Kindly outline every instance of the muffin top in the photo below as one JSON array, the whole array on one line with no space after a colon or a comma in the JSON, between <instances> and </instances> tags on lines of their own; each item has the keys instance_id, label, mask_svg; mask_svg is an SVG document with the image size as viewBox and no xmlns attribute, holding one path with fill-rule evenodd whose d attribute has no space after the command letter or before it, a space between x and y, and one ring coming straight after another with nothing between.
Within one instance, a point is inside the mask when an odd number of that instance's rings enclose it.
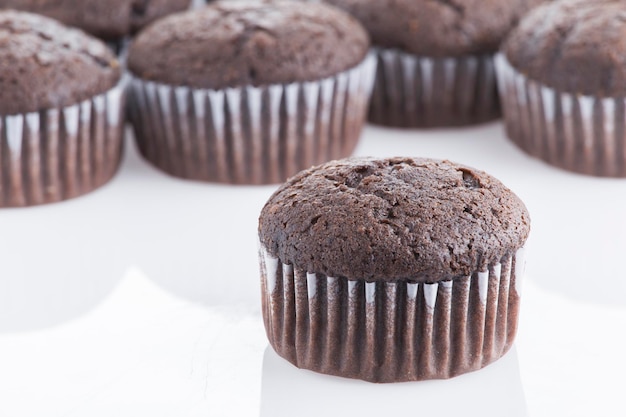
<instances>
[{"instance_id":1,"label":"muffin top","mask_svg":"<svg viewBox=\"0 0 626 417\"><path fill-rule=\"evenodd\" d=\"M30 13L6 10L0 12L0 114L7 115L29 112L72 105L111 89L120 79L120 70L118 62L104 43L87 35L82 31L68 28L51 19Z\"/></svg>"},{"instance_id":2,"label":"muffin top","mask_svg":"<svg viewBox=\"0 0 626 417\"><path fill-rule=\"evenodd\" d=\"M502 40L519 19L530 7L543 0L398 0L392 1L370 0L325 0L347 11L359 19L369 32L374 45L386 48L396 48L417 55L436 57L469 55L494 53L498 48Z\"/></svg>"},{"instance_id":3,"label":"muffin top","mask_svg":"<svg viewBox=\"0 0 626 417\"><path fill-rule=\"evenodd\" d=\"M80 28L98 37L109 40L114 40L133 33L159 17L188 8L191 0L0 0L0 8L8 8L32 12L45 15L58 20L68 25Z\"/></svg>"},{"instance_id":4,"label":"muffin top","mask_svg":"<svg viewBox=\"0 0 626 417\"><path fill-rule=\"evenodd\" d=\"M562 0L557 2L541 6L529 14L511 34L503 45L503 50L510 63L518 70L530 78L556 89L579 94L622 97L626 95L626 2L622 0Z\"/></svg>"},{"instance_id":5,"label":"muffin top","mask_svg":"<svg viewBox=\"0 0 626 417\"><path fill-rule=\"evenodd\" d=\"M155 23L140 33L131 46L128 59L130 69L137 77L168 84L215 89L248 85L280 84L321 79L354 67L364 59L369 47L369 39L365 31L355 19L340 10L326 5L314 3L301 3L288 0L237 0L211 2L206 8L169 16Z\"/></svg>"},{"instance_id":6,"label":"muffin top","mask_svg":"<svg viewBox=\"0 0 626 417\"><path fill-rule=\"evenodd\" d=\"M306 268L308 272L324 274L328 276L375 281L389 281L408 279L417 282L434 282L467 276L477 270L483 270L522 247L529 233L530 219L524 204L498 180L483 172L447 161L426 159L396 158L386 159L354 158L327 163L302 172L290 179L274 193L263 209L259 221L259 235L261 243L273 255L285 262Z\"/></svg>"}]
</instances>

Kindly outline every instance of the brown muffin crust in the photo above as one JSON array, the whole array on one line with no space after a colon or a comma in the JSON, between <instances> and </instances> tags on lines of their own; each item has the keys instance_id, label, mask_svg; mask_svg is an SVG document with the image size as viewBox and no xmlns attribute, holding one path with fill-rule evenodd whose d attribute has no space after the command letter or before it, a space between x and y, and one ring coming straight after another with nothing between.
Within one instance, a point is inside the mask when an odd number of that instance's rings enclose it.
<instances>
[{"instance_id":1,"label":"brown muffin crust","mask_svg":"<svg viewBox=\"0 0 626 417\"><path fill-rule=\"evenodd\" d=\"M6 10L0 13L0 114L6 115L31 112L45 109L62 107L77 103L111 89L119 81L121 74L118 62L104 43L87 35L81 31L68 28L49 18L29 13Z\"/></svg>"},{"instance_id":2,"label":"brown muffin crust","mask_svg":"<svg viewBox=\"0 0 626 417\"><path fill-rule=\"evenodd\" d=\"M322 4L293 2L287 0L251 1L219 1L211 3L206 8L166 17L140 33L131 46L129 53L129 68L137 77L163 83L215 89L248 85L261 85L322 79L353 67L364 59L370 46L367 34L355 19L337 9Z\"/></svg>"},{"instance_id":3,"label":"brown muffin crust","mask_svg":"<svg viewBox=\"0 0 626 417\"><path fill-rule=\"evenodd\" d=\"M447 161L415 158L392 158L388 159L354 158L329 163L304 171L290 179L269 200L262 211L259 222L259 240L269 252L285 263L293 264L310 272L335 277L373 281L393 281L403 279L419 282L434 282L468 276L474 271L482 270L522 247L529 233L530 221L527 210L519 198L496 179L483 172Z\"/></svg>"},{"instance_id":4,"label":"brown muffin crust","mask_svg":"<svg viewBox=\"0 0 626 417\"><path fill-rule=\"evenodd\" d=\"M98 37L109 40L116 40L138 30L159 17L188 8L191 0L0 0L0 8L7 8L31 12L48 16L58 20L68 25L80 28Z\"/></svg>"},{"instance_id":5,"label":"brown muffin crust","mask_svg":"<svg viewBox=\"0 0 626 417\"><path fill-rule=\"evenodd\" d=\"M374 45L386 48L397 48L416 55L439 57L495 53L502 40L524 13L537 3L544 0L399 0L391 1L369 0L326 0L327 2L343 9L357 17L369 32Z\"/></svg>"},{"instance_id":6,"label":"brown muffin crust","mask_svg":"<svg viewBox=\"0 0 626 417\"><path fill-rule=\"evenodd\" d=\"M503 51L512 66L530 78L556 89L568 92L598 96L610 96L617 97L626 95L626 2L619 0L565 0L541 6L524 18L517 29L513 31L503 46Z\"/></svg>"}]
</instances>

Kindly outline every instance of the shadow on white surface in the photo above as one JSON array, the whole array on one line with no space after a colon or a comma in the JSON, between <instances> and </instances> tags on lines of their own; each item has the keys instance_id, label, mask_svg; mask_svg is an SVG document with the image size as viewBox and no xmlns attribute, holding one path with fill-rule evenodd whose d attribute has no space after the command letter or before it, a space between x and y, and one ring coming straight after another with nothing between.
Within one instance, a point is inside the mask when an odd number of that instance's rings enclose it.
<instances>
[{"instance_id":1,"label":"shadow on white surface","mask_svg":"<svg viewBox=\"0 0 626 417\"><path fill-rule=\"evenodd\" d=\"M164 174L142 161L129 137L120 171L110 183L92 193L65 202L23 209L3 209L0 216L0 333L26 331L49 327L86 313L108 294L130 266L137 266L158 285L174 294L205 305L224 305L244 303L260 309L258 261L257 256L257 219L263 205L277 186L236 187L179 180Z\"/></svg>"},{"instance_id":2,"label":"shadow on white surface","mask_svg":"<svg viewBox=\"0 0 626 417\"><path fill-rule=\"evenodd\" d=\"M524 417L528 415L520 374L516 348L512 348L504 357L482 370L447 380L391 384L375 384L323 375L297 368L277 355L269 346L264 354L261 408L261 417L268 417L349 416L370 417L416 415L444 417L455 417L462 415L488 417Z\"/></svg>"},{"instance_id":3,"label":"shadow on white surface","mask_svg":"<svg viewBox=\"0 0 626 417\"><path fill-rule=\"evenodd\" d=\"M123 185L127 209L125 230L129 231L125 244L136 266L161 287L177 295L199 303L210 305L225 305L244 302L260 309L260 299L257 233L258 217L263 206L278 185L253 187L210 184L174 178L152 167L139 156L133 144L129 143L128 159L125 168L126 181Z\"/></svg>"},{"instance_id":4,"label":"shadow on white surface","mask_svg":"<svg viewBox=\"0 0 626 417\"><path fill-rule=\"evenodd\" d=\"M114 416L123 417L149 416L153 417L192 416L254 415L259 410L262 355L266 342L260 317L250 312L247 307L231 307L227 309L209 309L176 297L162 290L136 270L130 270L112 292L89 313L61 325L35 332L0 335L0 416L23 417L45 416L50 417Z\"/></svg>"},{"instance_id":5,"label":"shadow on white surface","mask_svg":"<svg viewBox=\"0 0 626 417\"><path fill-rule=\"evenodd\" d=\"M115 196L120 184L124 182L123 174L118 174L109 184L85 196L59 203L28 208L2 209L0 215L0 305L0 333L34 330L51 326L85 313L108 294L122 277L130 262L130 255L123 243L127 237L126 231L118 226L126 211L124 202Z\"/></svg>"}]
</instances>

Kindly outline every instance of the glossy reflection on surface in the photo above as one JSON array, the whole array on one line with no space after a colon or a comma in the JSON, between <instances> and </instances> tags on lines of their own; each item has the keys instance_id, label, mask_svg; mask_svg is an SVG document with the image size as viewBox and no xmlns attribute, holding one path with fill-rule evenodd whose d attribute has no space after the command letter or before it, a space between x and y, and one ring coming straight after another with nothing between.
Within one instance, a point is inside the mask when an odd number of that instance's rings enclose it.
<instances>
[{"instance_id":1,"label":"glossy reflection on surface","mask_svg":"<svg viewBox=\"0 0 626 417\"><path fill-rule=\"evenodd\" d=\"M261 417L284 417L296 415L302 417L328 415L353 415L363 417L378 417L388 415L435 415L441 417L464 415L487 417L524 417L528 415L519 369L517 354L515 347L504 357L482 370L447 380L427 381L391 384L375 384L324 375L298 369L280 357L268 346L263 359L263 377L261 407Z\"/></svg>"}]
</instances>

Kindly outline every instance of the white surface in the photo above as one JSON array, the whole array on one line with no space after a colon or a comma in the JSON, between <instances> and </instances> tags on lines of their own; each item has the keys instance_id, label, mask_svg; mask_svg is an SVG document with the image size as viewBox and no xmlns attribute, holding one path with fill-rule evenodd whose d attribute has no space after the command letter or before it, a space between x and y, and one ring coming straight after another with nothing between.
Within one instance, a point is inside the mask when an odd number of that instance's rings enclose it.
<instances>
[{"instance_id":1,"label":"white surface","mask_svg":"<svg viewBox=\"0 0 626 417\"><path fill-rule=\"evenodd\" d=\"M476 128L425 132L406 132L368 127L356 154L376 156L408 155L446 158L480 168L498 177L526 201L533 221L519 332L515 349L501 361L483 370L454 380L381 386L318 375L295 369L268 350L260 315L256 233L257 214L275 187L236 187L190 183L167 177L140 160L130 145L123 168L111 184L85 197L51 206L0 211L0 416L194 416L198 415L287 416L296 407L305 415L331 415L352 405L362 416L381 415L383 407L406 414L441 404L440 415L522 415L553 416L626 415L620 379L625 372L626 276L621 262L626 245L626 180L595 179L559 171L524 155L505 140L500 122Z\"/></svg>"}]
</instances>

